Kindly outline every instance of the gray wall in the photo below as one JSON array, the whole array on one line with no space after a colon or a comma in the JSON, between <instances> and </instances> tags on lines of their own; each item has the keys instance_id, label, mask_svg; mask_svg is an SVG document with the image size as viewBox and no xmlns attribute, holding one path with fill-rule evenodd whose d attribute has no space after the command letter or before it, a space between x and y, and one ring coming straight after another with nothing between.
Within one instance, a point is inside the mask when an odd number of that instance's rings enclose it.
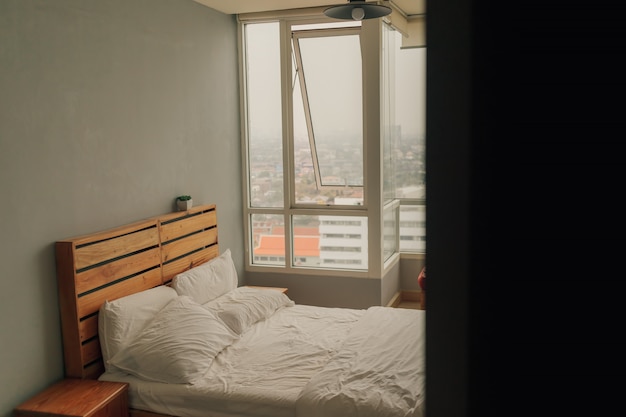
<instances>
[{"instance_id":1,"label":"gray wall","mask_svg":"<svg viewBox=\"0 0 626 417\"><path fill-rule=\"evenodd\" d=\"M300 275L296 276L287 274L265 273L253 273L247 272L246 277L247 284L253 285L287 287L289 297L299 304L316 305L328 307L364 308L374 305L381 305L381 279L335 277L320 275Z\"/></svg>"},{"instance_id":2,"label":"gray wall","mask_svg":"<svg viewBox=\"0 0 626 417\"><path fill-rule=\"evenodd\" d=\"M9 417L14 407L63 375L62 352L53 246L56 240L108 228L174 210L174 197L188 192L197 204L217 203L221 246L230 247L239 270L243 264L240 157L236 25L235 17L219 13L190 0L0 0L0 196L0 285L0 416Z\"/></svg>"},{"instance_id":3,"label":"gray wall","mask_svg":"<svg viewBox=\"0 0 626 417\"><path fill-rule=\"evenodd\" d=\"M365 308L375 305L387 305L399 289L410 290L418 290L417 277L425 262L423 255L404 255L400 260L391 266L383 278L371 278L337 277L321 275L301 275L295 276L290 274L254 272L247 271L245 276L246 284L252 285L286 287L288 288L288 295L298 304L318 305L328 307Z\"/></svg>"},{"instance_id":4,"label":"gray wall","mask_svg":"<svg viewBox=\"0 0 626 417\"><path fill-rule=\"evenodd\" d=\"M420 290L417 280L417 278L422 269L425 265L425 255L406 255L401 259L400 266L400 281L399 288L407 290Z\"/></svg>"}]
</instances>

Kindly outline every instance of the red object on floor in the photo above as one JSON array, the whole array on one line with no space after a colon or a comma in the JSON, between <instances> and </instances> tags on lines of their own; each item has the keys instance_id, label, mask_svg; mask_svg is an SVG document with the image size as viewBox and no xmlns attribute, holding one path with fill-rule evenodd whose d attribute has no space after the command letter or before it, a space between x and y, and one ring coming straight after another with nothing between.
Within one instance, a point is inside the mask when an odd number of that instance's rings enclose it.
<instances>
[{"instance_id":1,"label":"red object on floor","mask_svg":"<svg viewBox=\"0 0 626 417\"><path fill-rule=\"evenodd\" d=\"M427 290L426 289L425 285L426 273L426 267L424 267L418 276L417 281L418 279L418 284L423 291Z\"/></svg>"}]
</instances>

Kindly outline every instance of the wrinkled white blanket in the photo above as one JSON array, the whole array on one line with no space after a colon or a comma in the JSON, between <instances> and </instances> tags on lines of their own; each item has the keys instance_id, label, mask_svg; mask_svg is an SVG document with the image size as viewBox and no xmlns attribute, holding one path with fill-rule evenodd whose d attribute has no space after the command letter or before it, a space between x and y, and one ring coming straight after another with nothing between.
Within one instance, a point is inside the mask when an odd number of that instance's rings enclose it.
<instances>
[{"instance_id":1,"label":"wrinkled white blanket","mask_svg":"<svg viewBox=\"0 0 626 417\"><path fill-rule=\"evenodd\" d=\"M425 317L422 311L376 307L370 307L352 329L338 352L305 386L296 402L296 417L363 417L367 416L386 417L422 417L424 413L425 373Z\"/></svg>"},{"instance_id":2,"label":"wrinkled white blanket","mask_svg":"<svg viewBox=\"0 0 626 417\"><path fill-rule=\"evenodd\" d=\"M256 324L238 341L221 352L203 379L194 384L169 384L145 381L131 375L115 372L106 372L99 379L126 382L130 383L129 400L131 408L184 417L347 417L386 417L423 417L424 379L424 311L371 306L368 310L341 309L296 305L281 309L267 319Z\"/></svg>"}]
</instances>

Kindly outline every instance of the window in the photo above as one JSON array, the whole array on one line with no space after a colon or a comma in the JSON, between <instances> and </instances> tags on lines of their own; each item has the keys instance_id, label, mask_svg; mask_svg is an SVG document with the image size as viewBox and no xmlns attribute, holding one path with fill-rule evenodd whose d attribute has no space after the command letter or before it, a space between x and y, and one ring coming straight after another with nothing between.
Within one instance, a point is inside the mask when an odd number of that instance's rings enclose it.
<instances>
[{"instance_id":1,"label":"window","mask_svg":"<svg viewBox=\"0 0 626 417\"><path fill-rule=\"evenodd\" d=\"M298 178L295 182L295 204L362 204L363 170L362 64L361 59L359 28L321 29L308 25L292 27L293 62L292 73L294 78L293 97L294 133L293 137L295 174ZM348 203L346 197L353 199Z\"/></svg>"},{"instance_id":2,"label":"window","mask_svg":"<svg viewBox=\"0 0 626 417\"><path fill-rule=\"evenodd\" d=\"M381 25L331 21L318 16L301 18L288 14L271 19L240 21L242 48L244 163L245 217L247 269L271 267L290 272L322 269L330 273L348 271L357 276L380 276L383 262L380 253L387 259L407 245L397 232L415 233L419 228L404 228L410 220L405 214L405 202L399 194L407 192L413 184L407 178L424 166L414 163L420 156L419 146L407 143L414 139L402 135L399 127L391 127L393 113L382 103L373 108L379 117L384 109L387 123L363 116L373 111L363 106L369 96L378 100L379 90L388 88L379 75L378 64L385 46L378 45L380 36L363 36L382 29ZM384 175L385 207L391 203L393 211L383 213L383 196L369 189L378 190ZM393 135L385 134L384 129L398 131ZM385 151L376 144L384 140ZM373 45L366 45L366 39L375 40ZM423 198L408 202L423 203ZM395 99L393 92L385 100Z\"/></svg>"},{"instance_id":3,"label":"window","mask_svg":"<svg viewBox=\"0 0 626 417\"><path fill-rule=\"evenodd\" d=\"M247 111L247 145L248 149L249 203L250 207L283 207L283 176L281 88L280 43L278 22L258 24L249 24L245 26L245 43L247 70L245 74ZM266 224L271 225L274 219L268 216Z\"/></svg>"},{"instance_id":4,"label":"window","mask_svg":"<svg viewBox=\"0 0 626 417\"><path fill-rule=\"evenodd\" d=\"M402 48L402 35L387 25L383 25L383 123L382 132L383 152L383 183L385 231L385 260L397 250L401 252L426 253L425 209L426 200L425 189L425 88L426 48L422 47ZM395 239L397 233L399 240Z\"/></svg>"}]
</instances>

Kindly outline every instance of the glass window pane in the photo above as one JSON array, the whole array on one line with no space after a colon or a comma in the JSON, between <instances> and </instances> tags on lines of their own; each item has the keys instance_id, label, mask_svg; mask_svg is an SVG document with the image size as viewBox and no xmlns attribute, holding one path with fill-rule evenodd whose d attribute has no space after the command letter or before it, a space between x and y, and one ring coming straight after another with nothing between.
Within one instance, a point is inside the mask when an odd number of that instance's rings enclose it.
<instances>
[{"instance_id":1,"label":"glass window pane","mask_svg":"<svg viewBox=\"0 0 626 417\"><path fill-rule=\"evenodd\" d=\"M294 258L293 262L294 266L318 267L332 269L366 270L368 266L367 259L367 216L309 216L297 215L293 217L294 241Z\"/></svg>"},{"instance_id":2,"label":"glass window pane","mask_svg":"<svg viewBox=\"0 0 626 417\"><path fill-rule=\"evenodd\" d=\"M383 245L384 261L385 261L398 251L397 238L397 204L384 209L383 218Z\"/></svg>"},{"instance_id":3,"label":"glass window pane","mask_svg":"<svg viewBox=\"0 0 626 417\"><path fill-rule=\"evenodd\" d=\"M336 197L347 197L360 200L358 204L362 204L363 166L362 95L360 41L358 34L295 38L293 67L295 78L293 94L295 176L295 192L296 202L336 205Z\"/></svg>"},{"instance_id":4,"label":"glass window pane","mask_svg":"<svg viewBox=\"0 0 626 417\"><path fill-rule=\"evenodd\" d=\"M426 253L426 209L424 205L401 205L400 210L399 230L400 236L400 252L409 252Z\"/></svg>"},{"instance_id":5,"label":"glass window pane","mask_svg":"<svg viewBox=\"0 0 626 417\"><path fill-rule=\"evenodd\" d=\"M426 48L400 49L402 35L385 25L383 48L383 94L382 98L383 112L382 122L383 146L383 186L384 198L386 202L396 198L425 199L425 88Z\"/></svg>"},{"instance_id":6,"label":"glass window pane","mask_svg":"<svg viewBox=\"0 0 626 417\"><path fill-rule=\"evenodd\" d=\"M246 87L248 158L250 207L284 207L283 189L282 118L281 114L280 53L279 22L270 23L253 23L244 25L246 73Z\"/></svg>"},{"instance_id":7,"label":"glass window pane","mask_svg":"<svg viewBox=\"0 0 626 417\"><path fill-rule=\"evenodd\" d=\"M293 265L297 267L320 267L320 241L319 220L318 216L308 216L300 215L292 217L293 241Z\"/></svg>"},{"instance_id":8,"label":"glass window pane","mask_svg":"<svg viewBox=\"0 0 626 417\"><path fill-rule=\"evenodd\" d=\"M285 246L284 215L257 214L250 215L252 232L252 265L272 265L285 266Z\"/></svg>"},{"instance_id":9,"label":"glass window pane","mask_svg":"<svg viewBox=\"0 0 626 417\"><path fill-rule=\"evenodd\" d=\"M388 203L394 200L400 200L399 225L399 251L405 252L425 253L426 248L425 211L425 172L425 99L426 95L425 72L426 48L413 48L401 49L402 35L385 24L383 31L382 104L382 114L383 184L383 202ZM391 239L385 227L384 242L385 256L391 248ZM391 214L385 213L385 224L392 219L387 218ZM409 201L420 205L407 205Z\"/></svg>"}]
</instances>

